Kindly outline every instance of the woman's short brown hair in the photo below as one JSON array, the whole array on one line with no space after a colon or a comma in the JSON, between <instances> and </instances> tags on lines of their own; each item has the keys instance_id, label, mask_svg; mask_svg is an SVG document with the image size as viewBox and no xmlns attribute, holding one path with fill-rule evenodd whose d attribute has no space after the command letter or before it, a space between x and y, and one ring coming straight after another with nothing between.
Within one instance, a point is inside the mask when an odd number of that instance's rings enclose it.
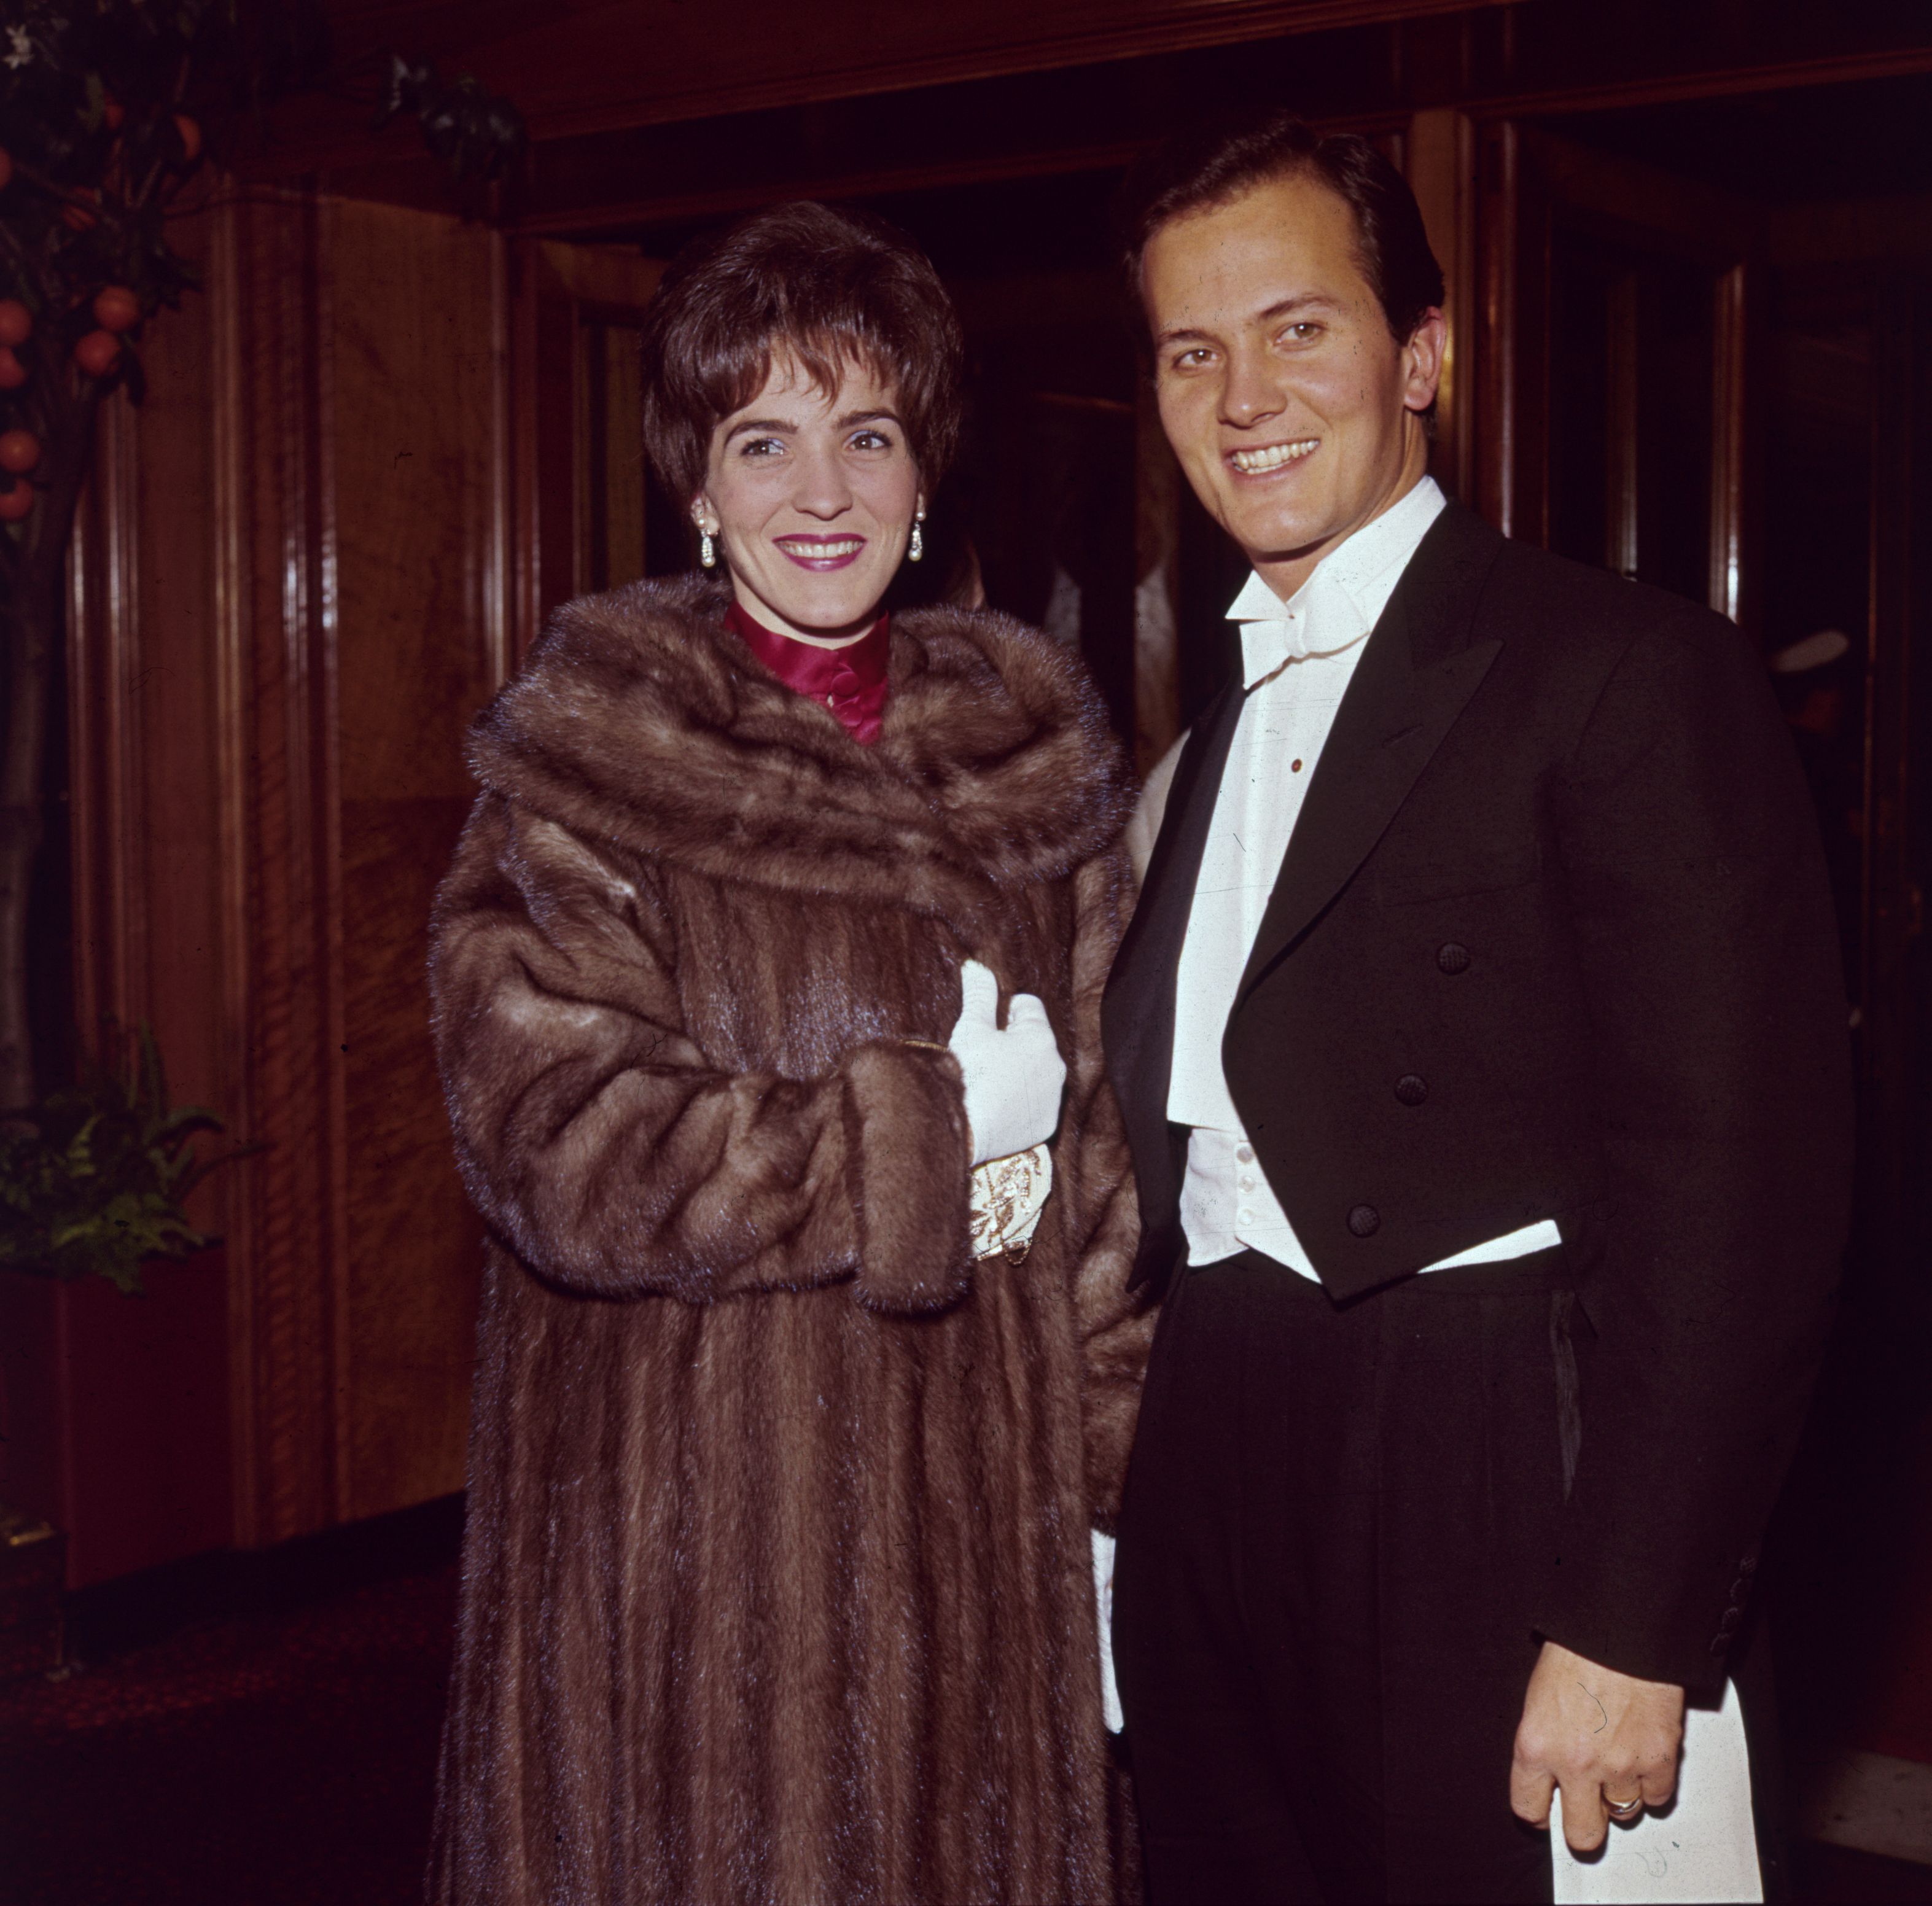
<instances>
[{"instance_id":1,"label":"woman's short brown hair","mask_svg":"<svg viewBox=\"0 0 1932 1906\"><path fill-rule=\"evenodd\" d=\"M866 363L892 391L914 459L929 494L949 466L959 436L963 340L952 304L929 261L904 235L871 214L804 200L757 213L717 236L693 242L671 263L647 310L642 338L645 445L662 481L681 508L704 487L716 424L751 401L766 382L775 352L790 355L820 390L832 390L852 364Z\"/></svg>"}]
</instances>

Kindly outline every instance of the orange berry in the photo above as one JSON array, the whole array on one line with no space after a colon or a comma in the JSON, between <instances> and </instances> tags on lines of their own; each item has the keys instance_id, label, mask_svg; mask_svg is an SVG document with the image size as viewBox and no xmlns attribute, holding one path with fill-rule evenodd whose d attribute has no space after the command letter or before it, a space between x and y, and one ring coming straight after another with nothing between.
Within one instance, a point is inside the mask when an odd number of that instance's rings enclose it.
<instances>
[{"instance_id":1,"label":"orange berry","mask_svg":"<svg viewBox=\"0 0 1932 1906\"><path fill-rule=\"evenodd\" d=\"M36 494L30 484L17 481L8 490L0 493L0 521L15 521L24 518L32 508Z\"/></svg>"},{"instance_id":2,"label":"orange berry","mask_svg":"<svg viewBox=\"0 0 1932 1906\"><path fill-rule=\"evenodd\" d=\"M0 468L17 475L29 470L38 462L42 451L40 442L32 433L22 427L0 433Z\"/></svg>"},{"instance_id":3,"label":"orange berry","mask_svg":"<svg viewBox=\"0 0 1932 1906\"><path fill-rule=\"evenodd\" d=\"M84 373L93 378L104 377L112 371L118 361L122 348L119 340L106 330L97 330L85 334L74 347L74 360Z\"/></svg>"},{"instance_id":4,"label":"orange berry","mask_svg":"<svg viewBox=\"0 0 1932 1906\"><path fill-rule=\"evenodd\" d=\"M111 333L128 331L139 322L140 316L140 302L133 291L122 286L109 286L99 292L93 301L92 312L101 328Z\"/></svg>"},{"instance_id":5,"label":"orange berry","mask_svg":"<svg viewBox=\"0 0 1932 1906\"><path fill-rule=\"evenodd\" d=\"M18 388L27 381L28 371L10 348L0 346L0 390L9 390Z\"/></svg>"},{"instance_id":6,"label":"orange berry","mask_svg":"<svg viewBox=\"0 0 1932 1906\"><path fill-rule=\"evenodd\" d=\"M28 307L18 299L0 299L0 346L11 348L25 342L32 332L32 319Z\"/></svg>"}]
</instances>

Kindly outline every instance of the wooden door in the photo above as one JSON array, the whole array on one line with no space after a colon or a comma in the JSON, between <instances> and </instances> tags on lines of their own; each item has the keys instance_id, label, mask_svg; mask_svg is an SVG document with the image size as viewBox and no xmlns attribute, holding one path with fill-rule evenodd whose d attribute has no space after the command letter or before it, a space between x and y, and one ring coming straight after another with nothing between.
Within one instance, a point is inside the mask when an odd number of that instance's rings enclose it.
<instances>
[{"instance_id":1,"label":"wooden door","mask_svg":"<svg viewBox=\"0 0 1932 1906\"><path fill-rule=\"evenodd\" d=\"M530 240L514 246L513 381L518 529L518 659L554 608L575 595L688 567L695 554L693 532L665 507L648 480L640 415L639 333L644 309L662 272L662 265L627 248Z\"/></svg>"},{"instance_id":2,"label":"wooden door","mask_svg":"<svg viewBox=\"0 0 1932 1906\"><path fill-rule=\"evenodd\" d=\"M62 1388L35 1427L61 1439L49 1512L68 1526L76 1583L228 1542L255 1545L422 1501L462 1485L481 1236L456 1174L430 1048L424 969L429 904L473 793L462 753L467 722L503 679L512 646L506 247L488 228L417 211L261 190L218 194L183 237L202 265L202 291L153 328L146 405L112 401L74 555L68 662L75 1014L84 1027L104 1017L155 1026L182 1097L218 1108L257 1153L206 1184L195 1207L226 1253L155 1274L156 1299L104 1314L95 1293L59 1292L45 1323L60 1344L42 1359ZM138 1496L156 1505L137 1527L116 1506Z\"/></svg>"},{"instance_id":3,"label":"wooden door","mask_svg":"<svg viewBox=\"0 0 1932 1906\"><path fill-rule=\"evenodd\" d=\"M1474 130L1476 434L1467 454L1477 505L1507 533L1710 603L1760 643L1811 781L1837 892L1862 1110L1856 1274L1922 1288L1932 1203L1920 1190L1932 1152L1922 925L1928 839L1926 697L1912 679L1913 633L1928 628L1932 478L1926 466L1932 207L1765 204L1533 127L1498 121Z\"/></svg>"},{"instance_id":4,"label":"wooden door","mask_svg":"<svg viewBox=\"0 0 1932 1906\"><path fill-rule=\"evenodd\" d=\"M1504 532L1699 599L1748 626L1753 614L1747 546L1756 520L1749 481L1750 363L1754 301L1762 274L1760 217L1755 208L1714 186L1592 149L1540 130L1500 121L1480 128L1475 142L1474 440L1468 458L1473 501Z\"/></svg>"}]
</instances>

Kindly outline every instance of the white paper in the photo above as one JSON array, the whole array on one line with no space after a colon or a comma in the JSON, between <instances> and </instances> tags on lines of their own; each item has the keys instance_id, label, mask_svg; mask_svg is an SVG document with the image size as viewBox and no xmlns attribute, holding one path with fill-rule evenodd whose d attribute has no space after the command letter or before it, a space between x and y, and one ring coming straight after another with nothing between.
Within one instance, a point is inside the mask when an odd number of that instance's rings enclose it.
<instances>
[{"instance_id":1,"label":"white paper","mask_svg":"<svg viewBox=\"0 0 1932 1906\"><path fill-rule=\"evenodd\" d=\"M1118 1691L1112 1644L1112 1611L1115 1538L1092 1530L1091 1538L1098 1623L1098 1635L1104 1721L1109 1732L1118 1734L1124 1731L1124 1715Z\"/></svg>"},{"instance_id":2,"label":"white paper","mask_svg":"<svg viewBox=\"0 0 1932 1906\"><path fill-rule=\"evenodd\" d=\"M1555 1796L1550 1829L1556 1906L1638 1906L1640 1902L1669 1902L1670 1906L1718 1906L1762 1901L1744 1724L1737 1692L1728 1682L1719 1708L1687 1710L1676 1796L1670 1809L1660 1815L1647 1810L1628 1827L1612 1821L1603 1855L1581 1860L1571 1853L1562 1835L1561 1792Z\"/></svg>"}]
</instances>

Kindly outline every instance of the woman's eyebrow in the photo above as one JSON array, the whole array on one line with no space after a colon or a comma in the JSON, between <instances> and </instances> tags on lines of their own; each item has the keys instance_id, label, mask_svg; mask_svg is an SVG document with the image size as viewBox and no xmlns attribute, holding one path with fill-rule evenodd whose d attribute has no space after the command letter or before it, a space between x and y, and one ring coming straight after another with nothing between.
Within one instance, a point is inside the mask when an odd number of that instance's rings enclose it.
<instances>
[{"instance_id":1,"label":"woman's eyebrow","mask_svg":"<svg viewBox=\"0 0 1932 1906\"><path fill-rule=\"evenodd\" d=\"M752 418L741 421L730 427L725 439L728 442L739 435L748 432L770 432L782 433L796 433L799 427L796 421L774 418Z\"/></svg>"},{"instance_id":2,"label":"woman's eyebrow","mask_svg":"<svg viewBox=\"0 0 1932 1906\"><path fill-rule=\"evenodd\" d=\"M902 421L896 412L889 408L880 407L844 413L837 421L838 427L842 430L861 423L883 421L898 424Z\"/></svg>"}]
</instances>

